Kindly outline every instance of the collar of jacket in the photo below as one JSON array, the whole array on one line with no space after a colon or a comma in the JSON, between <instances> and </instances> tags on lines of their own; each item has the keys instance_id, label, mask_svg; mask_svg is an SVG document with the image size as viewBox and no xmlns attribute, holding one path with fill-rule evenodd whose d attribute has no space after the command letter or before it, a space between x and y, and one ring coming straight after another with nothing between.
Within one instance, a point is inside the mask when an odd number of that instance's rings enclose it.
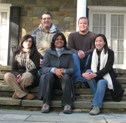
<instances>
[{"instance_id":1,"label":"collar of jacket","mask_svg":"<svg viewBox=\"0 0 126 123\"><path fill-rule=\"evenodd\" d=\"M55 24L52 23L51 27L49 31L49 33L53 33L58 31L58 30ZM40 29L38 30L42 30L42 26L37 27Z\"/></svg>"},{"instance_id":2,"label":"collar of jacket","mask_svg":"<svg viewBox=\"0 0 126 123\"><path fill-rule=\"evenodd\" d=\"M57 56L58 56L56 50L52 50L50 47L48 50L47 48L47 53ZM61 54L61 55L66 54L71 54L72 56L73 52L70 50L68 50L64 49Z\"/></svg>"}]
</instances>

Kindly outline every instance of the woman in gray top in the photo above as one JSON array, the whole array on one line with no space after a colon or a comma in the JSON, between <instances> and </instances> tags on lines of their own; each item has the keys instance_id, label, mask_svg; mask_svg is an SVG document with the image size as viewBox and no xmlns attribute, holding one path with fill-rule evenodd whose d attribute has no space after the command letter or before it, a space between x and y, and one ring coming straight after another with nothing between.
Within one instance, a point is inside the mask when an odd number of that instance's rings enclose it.
<instances>
[{"instance_id":1,"label":"woman in gray top","mask_svg":"<svg viewBox=\"0 0 126 123\"><path fill-rule=\"evenodd\" d=\"M65 36L64 37L63 33L58 33L54 35L51 44L51 48L46 50L46 52L43 60L42 73L40 81L39 90L39 99L43 99L43 103L41 111L44 113L48 113L50 111L52 96L53 91L54 93L54 87L58 88L57 87L62 89L62 106L64 106L64 113L72 113L72 107L71 109L72 103L72 98L73 94L72 92L73 86L72 77L74 70L74 66L72 54L71 49L70 51L67 47L67 44Z\"/></svg>"}]
</instances>

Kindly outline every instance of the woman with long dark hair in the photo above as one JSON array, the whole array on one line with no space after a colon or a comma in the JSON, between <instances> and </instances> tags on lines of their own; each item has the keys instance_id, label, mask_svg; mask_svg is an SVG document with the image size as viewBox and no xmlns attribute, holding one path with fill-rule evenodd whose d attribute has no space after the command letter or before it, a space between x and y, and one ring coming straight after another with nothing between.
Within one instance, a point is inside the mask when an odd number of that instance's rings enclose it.
<instances>
[{"instance_id":1,"label":"woman with long dark hair","mask_svg":"<svg viewBox=\"0 0 126 123\"><path fill-rule=\"evenodd\" d=\"M40 79L39 90L39 99L43 100L43 103L41 111L43 113L48 113L50 110L51 106L51 102L53 95L54 90L55 88L62 89L62 97L61 104L64 108L63 112L66 113L72 113L72 97L73 95L72 90L73 86L72 77L74 70L74 66L73 62L72 51L67 48L67 42L65 37L63 33L58 33L53 36L51 44L51 48L47 49L45 54L44 56L42 70L42 74Z\"/></svg>"},{"instance_id":2,"label":"woman with long dark hair","mask_svg":"<svg viewBox=\"0 0 126 123\"><path fill-rule=\"evenodd\" d=\"M93 94L92 104L92 108L90 112L88 112L92 115L96 115L100 113L100 109L102 108L104 96L107 88L108 89L111 90L112 94L112 98L116 101L120 101L123 95L123 93L124 91L119 83L117 83L116 78L116 76L113 69L114 59L114 51L109 48L108 47L107 39L106 39L105 35L101 34L98 34L95 39L94 44L95 44L95 48L92 53L88 56L89 60L87 67L87 68L86 72L81 75L88 80L87 81L87 82L91 89Z\"/></svg>"},{"instance_id":3,"label":"woman with long dark hair","mask_svg":"<svg viewBox=\"0 0 126 123\"><path fill-rule=\"evenodd\" d=\"M4 79L7 84L14 90L14 92L12 96L13 99L28 99L30 100L35 98L36 97L32 94L28 92L29 89L38 85L39 79L38 75L38 71L40 63L40 59L41 55L38 52L35 43L34 38L30 35L26 35L24 36L23 36L19 44L18 49L15 53L14 51L12 66L12 71L5 74Z\"/></svg>"}]
</instances>

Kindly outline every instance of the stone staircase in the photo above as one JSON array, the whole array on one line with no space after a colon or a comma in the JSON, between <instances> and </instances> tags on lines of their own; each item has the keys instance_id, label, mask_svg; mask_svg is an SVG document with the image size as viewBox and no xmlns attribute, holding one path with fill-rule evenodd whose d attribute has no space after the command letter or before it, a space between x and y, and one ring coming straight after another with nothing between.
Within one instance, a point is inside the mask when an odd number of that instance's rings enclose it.
<instances>
[{"instance_id":1,"label":"stone staircase","mask_svg":"<svg viewBox=\"0 0 126 123\"><path fill-rule=\"evenodd\" d=\"M7 84L3 82L3 77L5 73L11 70L11 67L9 66L0 66L0 108L3 109L15 109L32 110L40 110L42 103L44 102L36 99L34 100L28 100L16 99L12 99L11 97L13 93L13 92ZM125 90L123 98L121 102L116 102L112 101L111 96L110 98L110 93L111 92L107 91L104 101L103 106L103 112L126 113L126 70L116 69L115 68L115 72L116 72L118 76L117 79L122 85L122 86ZM75 112L86 112L90 110L90 106L92 97L92 94L90 88L77 88L79 89L75 89L75 95L76 99L73 104L74 113ZM61 98L61 92L58 90L56 90L54 100L53 98L52 105L52 109L55 110L62 110L61 105L60 96ZM35 88L30 91L35 95L37 96L38 88L38 87Z\"/></svg>"}]
</instances>

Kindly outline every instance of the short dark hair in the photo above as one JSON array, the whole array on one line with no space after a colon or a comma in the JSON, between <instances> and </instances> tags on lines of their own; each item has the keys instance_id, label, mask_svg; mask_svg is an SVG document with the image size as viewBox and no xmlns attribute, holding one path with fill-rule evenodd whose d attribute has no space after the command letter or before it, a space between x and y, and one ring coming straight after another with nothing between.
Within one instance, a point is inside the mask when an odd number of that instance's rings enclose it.
<instances>
[{"instance_id":1,"label":"short dark hair","mask_svg":"<svg viewBox=\"0 0 126 123\"><path fill-rule=\"evenodd\" d=\"M89 26L89 21L87 17L80 17L78 20L78 25L80 20L81 19L86 19L88 23Z\"/></svg>"},{"instance_id":2,"label":"short dark hair","mask_svg":"<svg viewBox=\"0 0 126 123\"><path fill-rule=\"evenodd\" d=\"M50 16L52 20L52 14L49 12L47 11L43 13L42 16L45 14L50 15Z\"/></svg>"},{"instance_id":3,"label":"short dark hair","mask_svg":"<svg viewBox=\"0 0 126 123\"><path fill-rule=\"evenodd\" d=\"M60 33L57 33L53 36L51 44L51 49L54 50L55 50L55 45L54 45L56 40L58 36L61 36L64 42L64 46L62 46L66 49L68 49L67 44L66 38L63 33L59 32Z\"/></svg>"}]
</instances>

